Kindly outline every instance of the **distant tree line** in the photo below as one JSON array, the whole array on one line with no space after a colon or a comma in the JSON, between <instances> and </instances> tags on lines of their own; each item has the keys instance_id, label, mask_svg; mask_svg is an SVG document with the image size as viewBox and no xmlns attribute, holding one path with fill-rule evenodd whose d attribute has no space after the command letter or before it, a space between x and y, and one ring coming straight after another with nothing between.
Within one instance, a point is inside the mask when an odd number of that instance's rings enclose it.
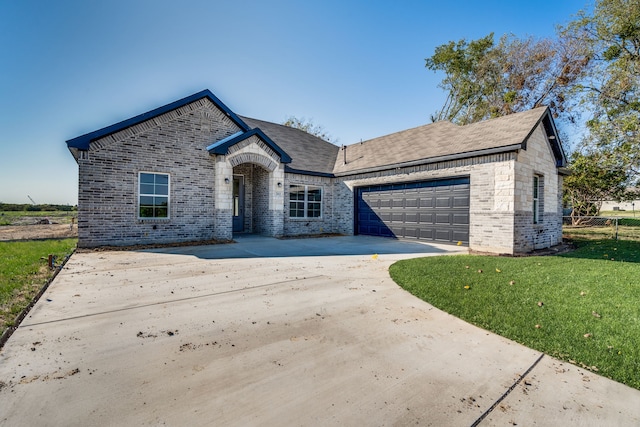
<instances>
[{"instance_id":1,"label":"distant tree line","mask_svg":"<svg viewBox=\"0 0 640 427\"><path fill-rule=\"evenodd\" d=\"M46 204L39 204L35 205L31 204L18 204L0 203L0 211L8 211L19 212L23 211L27 212L44 211L54 211L69 212L77 210L77 206L68 205Z\"/></svg>"}]
</instances>

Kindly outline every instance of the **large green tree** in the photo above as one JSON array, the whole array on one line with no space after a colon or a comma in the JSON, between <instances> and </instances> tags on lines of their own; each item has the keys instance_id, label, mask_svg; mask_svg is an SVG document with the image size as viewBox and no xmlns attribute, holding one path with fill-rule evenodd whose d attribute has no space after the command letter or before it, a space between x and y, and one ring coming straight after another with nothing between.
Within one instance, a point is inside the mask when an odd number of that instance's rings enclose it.
<instances>
[{"instance_id":1,"label":"large green tree","mask_svg":"<svg viewBox=\"0 0 640 427\"><path fill-rule=\"evenodd\" d=\"M625 186L628 180L628 174L626 170L616 157L608 154L596 151L585 153L577 151L571 155L571 164L572 174L564 178L565 195L565 201L569 203L573 209L571 215L574 225L578 224L586 216L595 216L599 214L603 200L626 200L630 196Z\"/></svg>"},{"instance_id":2,"label":"large green tree","mask_svg":"<svg viewBox=\"0 0 640 427\"><path fill-rule=\"evenodd\" d=\"M581 135L581 152L572 155L570 164L573 174L565 180L565 196L573 205L575 215L592 215L598 213L603 198L620 199L626 197L624 189L637 184L640 173L640 0L596 0L592 11L581 11L566 27L559 27L557 37L548 39L518 38L512 35L504 36L495 44L492 34L478 40L451 42L437 47L433 56L426 59L426 68L445 73L440 85L449 95L442 108L432 116L432 120L450 120L460 125L530 109L542 105L548 105L563 131L565 121L585 125L573 135Z\"/></svg>"},{"instance_id":3,"label":"large green tree","mask_svg":"<svg viewBox=\"0 0 640 427\"><path fill-rule=\"evenodd\" d=\"M511 114L548 104L556 118L574 120L569 105L573 99L566 95L589 61L579 39L537 39L530 37L521 40L513 35L505 35L495 44L493 33L477 40L468 41L464 39L436 47L434 55L425 60L425 66L430 70L444 72L444 77L439 86L447 92L446 104L431 117L432 121L446 120L463 125L490 118Z\"/></svg>"},{"instance_id":4,"label":"large green tree","mask_svg":"<svg viewBox=\"0 0 640 427\"><path fill-rule=\"evenodd\" d=\"M589 111L590 117L586 123L588 131L585 141L590 147L603 150L616 156L623 165L636 176L640 173L640 0L597 0L592 15L581 11L575 20L561 30L562 37L580 44L586 48L586 54L589 59L589 65L583 69L581 79L575 87L575 94L579 97L582 107Z\"/></svg>"}]
</instances>

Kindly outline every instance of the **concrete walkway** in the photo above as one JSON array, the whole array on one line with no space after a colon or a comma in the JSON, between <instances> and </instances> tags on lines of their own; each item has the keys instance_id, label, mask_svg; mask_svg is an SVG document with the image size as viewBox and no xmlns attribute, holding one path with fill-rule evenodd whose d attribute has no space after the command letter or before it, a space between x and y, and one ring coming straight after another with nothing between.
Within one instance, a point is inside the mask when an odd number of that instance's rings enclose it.
<instances>
[{"instance_id":1,"label":"concrete walkway","mask_svg":"<svg viewBox=\"0 0 640 427\"><path fill-rule=\"evenodd\" d=\"M0 353L0 425L14 426L169 425L177 426L246 425L437 425L640 425L640 392L541 354L456 319L411 296L392 282L386 269L397 259L466 251L454 246L433 246L378 238L350 237L280 240L242 235L235 244L127 252L92 252L75 254Z\"/></svg>"}]
</instances>

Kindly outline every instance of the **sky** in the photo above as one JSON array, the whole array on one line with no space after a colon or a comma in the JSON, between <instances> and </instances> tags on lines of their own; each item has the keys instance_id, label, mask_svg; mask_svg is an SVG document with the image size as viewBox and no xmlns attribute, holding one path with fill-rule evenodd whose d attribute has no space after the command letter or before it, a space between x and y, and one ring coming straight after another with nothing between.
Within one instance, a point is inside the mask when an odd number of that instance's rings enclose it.
<instances>
[{"instance_id":1,"label":"sky","mask_svg":"<svg viewBox=\"0 0 640 427\"><path fill-rule=\"evenodd\" d=\"M324 128L339 144L349 144L429 123L429 116L442 106L446 94L437 86L443 76L425 68L424 59L433 55L435 47L453 40L480 38L490 33L540 37L553 36L557 25L566 24L579 10L590 8L586 0L460 0L456 1L368 0L179 0L0 0L0 203L30 203L28 196L40 204L77 204L78 168L64 141L129 118L208 88L236 114L279 123L291 116L305 118Z\"/></svg>"}]
</instances>

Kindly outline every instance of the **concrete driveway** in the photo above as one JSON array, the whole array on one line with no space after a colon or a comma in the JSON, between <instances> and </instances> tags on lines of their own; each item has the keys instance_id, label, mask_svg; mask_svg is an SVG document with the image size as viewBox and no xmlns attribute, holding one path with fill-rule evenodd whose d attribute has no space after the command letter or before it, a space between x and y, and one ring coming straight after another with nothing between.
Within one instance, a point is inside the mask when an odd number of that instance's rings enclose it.
<instances>
[{"instance_id":1,"label":"concrete driveway","mask_svg":"<svg viewBox=\"0 0 640 427\"><path fill-rule=\"evenodd\" d=\"M395 259L462 252L465 248L426 245L378 238L350 237L280 240L244 235L235 244L127 252L76 252L0 353L0 424L10 426L71 425L238 425L457 425L640 425L640 392L551 358L456 319L411 296L393 283L386 270Z\"/></svg>"}]
</instances>

